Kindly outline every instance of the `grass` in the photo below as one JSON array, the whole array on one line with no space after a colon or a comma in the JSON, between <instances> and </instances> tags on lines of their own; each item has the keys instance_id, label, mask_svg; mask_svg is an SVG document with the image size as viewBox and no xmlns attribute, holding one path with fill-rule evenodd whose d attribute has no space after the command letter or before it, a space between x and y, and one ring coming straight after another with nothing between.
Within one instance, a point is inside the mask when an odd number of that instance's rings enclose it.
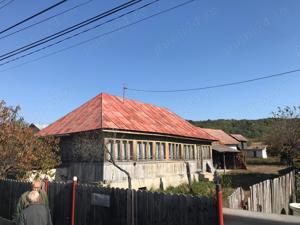
<instances>
[{"instance_id":1,"label":"grass","mask_svg":"<svg viewBox=\"0 0 300 225\"><path fill-rule=\"evenodd\" d=\"M273 165L284 166L285 164L281 162L280 163L280 159L276 157L269 157L265 159L261 158L247 158L246 161L247 165Z\"/></svg>"},{"instance_id":2,"label":"grass","mask_svg":"<svg viewBox=\"0 0 300 225\"><path fill-rule=\"evenodd\" d=\"M247 160L247 170L233 170L228 173L227 176L229 176L232 182L232 187L234 188L241 187L245 190L249 190L249 187L255 184L263 181L268 179L272 179L278 177L278 171L283 169L287 167L285 166L287 165L279 164L278 165L279 159L273 158L269 158L271 159L253 159ZM251 163L248 162L250 161Z\"/></svg>"}]
</instances>

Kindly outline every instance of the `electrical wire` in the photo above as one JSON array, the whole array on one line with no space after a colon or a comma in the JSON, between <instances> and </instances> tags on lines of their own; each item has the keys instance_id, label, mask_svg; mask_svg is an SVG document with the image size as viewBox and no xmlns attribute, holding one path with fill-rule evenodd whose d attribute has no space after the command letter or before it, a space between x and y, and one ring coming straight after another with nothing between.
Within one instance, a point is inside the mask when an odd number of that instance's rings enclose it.
<instances>
[{"instance_id":1,"label":"electrical wire","mask_svg":"<svg viewBox=\"0 0 300 225\"><path fill-rule=\"evenodd\" d=\"M11 0L5 4L4 5L0 7L0 10L12 3L14 0Z\"/></svg>"},{"instance_id":2,"label":"electrical wire","mask_svg":"<svg viewBox=\"0 0 300 225\"><path fill-rule=\"evenodd\" d=\"M261 76L256 78L240 81L228 83L219 84L210 86L206 86L197 88L184 89L166 90L151 90L141 89L127 88L127 87L124 89L131 91L144 92L167 93L182 92L197 91L211 89L219 88L224 87L238 85L253 82L261 80L270 79L272 78L284 76L298 72L300 72L300 69L294 69L296 70L292 70L280 73L265 76Z\"/></svg>"},{"instance_id":3,"label":"electrical wire","mask_svg":"<svg viewBox=\"0 0 300 225\"><path fill-rule=\"evenodd\" d=\"M0 3L1 4L7 0L1 0Z\"/></svg>"},{"instance_id":4,"label":"electrical wire","mask_svg":"<svg viewBox=\"0 0 300 225\"><path fill-rule=\"evenodd\" d=\"M4 29L5 30L0 31L0 34L2 34L22 24L42 14L58 6L67 1L68 0L63 0L59 2L39 12L19 22L9 27Z\"/></svg>"},{"instance_id":5,"label":"electrical wire","mask_svg":"<svg viewBox=\"0 0 300 225\"><path fill-rule=\"evenodd\" d=\"M30 63L38 61L42 59L47 58L53 55L59 54L60 53L74 48L85 44L98 39L109 35L119 31L123 30L132 26L140 23L155 17L166 13L174 10L178 8L182 7L195 1L197 0L189 0L182 3L158 12L151 15L143 18L134 22L128 24L112 30L108 32L103 33L94 37L80 42L70 46L51 53L45 55L40 57L23 63L0 71L0 72L4 72L13 69L26 65ZM15 61L24 57L25 57L25 55L11 61L9 62ZM7 61L6 63L0 64L0 66L2 66L8 63Z\"/></svg>"},{"instance_id":6,"label":"electrical wire","mask_svg":"<svg viewBox=\"0 0 300 225\"><path fill-rule=\"evenodd\" d=\"M38 46L48 42L62 36L81 28L99 20L118 12L129 7L142 1L144 0L132 0L128 2L118 6L105 12L81 22L65 29L43 38L37 41L31 43L20 48L14 50L10 52L4 54L0 56L0 61L2 61L6 59Z\"/></svg>"},{"instance_id":7,"label":"electrical wire","mask_svg":"<svg viewBox=\"0 0 300 225\"><path fill-rule=\"evenodd\" d=\"M59 13L55 14L52 16L46 18L42 20L27 26L18 30L8 34L1 37L0 36L0 40L13 35L20 32L28 29L35 26L45 22L54 18L62 15L73 10L88 4L89 3L93 1L94 0L89 0L74 6L70 8Z\"/></svg>"},{"instance_id":8,"label":"electrical wire","mask_svg":"<svg viewBox=\"0 0 300 225\"><path fill-rule=\"evenodd\" d=\"M25 57L41 51L54 46L70 39L74 38L87 32L97 28L106 24L114 21L128 15L133 13L137 11L147 7L161 0L155 0L151 2L141 6L126 13L122 14L117 17L111 19L95 26L80 32L68 37L51 44L23 55L13 59L0 64L0 66L2 66L9 63Z\"/></svg>"}]
</instances>

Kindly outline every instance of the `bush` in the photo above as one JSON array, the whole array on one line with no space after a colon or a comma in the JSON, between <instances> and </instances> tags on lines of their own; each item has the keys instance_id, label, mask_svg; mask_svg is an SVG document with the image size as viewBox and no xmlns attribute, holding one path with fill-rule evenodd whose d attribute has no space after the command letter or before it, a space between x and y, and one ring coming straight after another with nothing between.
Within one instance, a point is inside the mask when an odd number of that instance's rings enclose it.
<instances>
[{"instance_id":1,"label":"bush","mask_svg":"<svg viewBox=\"0 0 300 225\"><path fill-rule=\"evenodd\" d=\"M221 177L221 184L222 188L227 188L232 187L232 180L230 176L222 174Z\"/></svg>"}]
</instances>

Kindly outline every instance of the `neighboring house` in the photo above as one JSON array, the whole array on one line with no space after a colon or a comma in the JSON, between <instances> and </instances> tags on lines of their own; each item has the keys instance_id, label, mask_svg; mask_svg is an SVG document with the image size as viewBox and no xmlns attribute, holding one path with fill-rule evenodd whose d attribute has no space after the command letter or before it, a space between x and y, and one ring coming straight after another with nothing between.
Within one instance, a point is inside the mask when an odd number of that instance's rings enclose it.
<instances>
[{"instance_id":1,"label":"neighboring house","mask_svg":"<svg viewBox=\"0 0 300 225\"><path fill-rule=\"evenodd\" d=\"M32 123L28 126L32 129L32 130L34 133L38 133L39 131L47 127L49 125L45 125Z\"/></svg>"},{"instance_id":2,"label":"neighboring house","mask_svg":"<svg viewBox=\"0 0 300 225\"><path fill-rule=\"evenodd\" d=\"M238 149L243 150L241 149L246 149L247 147L247 145L248 139L243 136L244 135L238 134L230 134L231 136L239 142L238 147Z\"/></svg>"},{"instance_id":3,"label":"neighboring house","mask_svg":"<svg viewBox=\"0 0 300 225\"><path fill-rule=\"evenodd\" d=\"M254 142L247 148L245 150L246 157L257 158L267 158L267 145L265 145L261 142Z\"/></svg>"},{"instance_id":4,"label":"neighboring house","mask_svg":"<svg viewBox=\"0 0 300 225\"><path fill-rule=\"evenodd\" d=\"M215 168L220 169L227 169L246 168L245 165L245 161L240 152L238 149L238 146L240 142L226 133L222 130L214 129L202 129L210 135L214 137L219 141L212 142L213 156L213 163Z\"/></svg>"},{"instance_id":5,"label":"neighboring house","mask_svg":"<svg viewBox=\"0 0 300 225\"><path fill-rule=\"evenodd\" d=\"M187 181L185 161L189 162L192 178L197 178L200 172L205 172L207 162L212 163L212 156L211 143L216 139L165 108L126 99L108 94L102 93L39 132L38 136L60 136L60 144L62 164L63 169L59 172L64 172L64 176L70 179L74 176L78 177L80 182L102 182L117 187L127 187L127 176L121 171L109 162L110 156L105 150L110 151L117 165L129 172L131 176L133 188L150 187L158 187L163 182L164 186L177 185Z\"/></svg>"}]
</instances>

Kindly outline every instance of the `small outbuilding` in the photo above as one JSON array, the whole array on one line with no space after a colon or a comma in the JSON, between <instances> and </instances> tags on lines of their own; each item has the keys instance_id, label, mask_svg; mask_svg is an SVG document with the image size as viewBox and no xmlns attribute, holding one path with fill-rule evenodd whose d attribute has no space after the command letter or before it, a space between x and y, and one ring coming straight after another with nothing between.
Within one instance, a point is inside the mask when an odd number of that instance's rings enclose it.
<instances>
[{"instance_id":1,"label":"small outbuilding","mask_svg":"<svg viewBox=\"0 0 300 225\"><path fill-rule=\"evenodd\" d=\"M49 125L44 124L40 124L32 123L28 126L32 129L33 133L37 133L41 130L47 127Z\"/></svg>"},{"instance_id":2,"label":"small outbuilding","mask_svg":"<svg viewBox=\"0 0 300 225\"><path fill-rule=\"evenodd\" d=\"M265 145L261 142L255 142L257 143L252 143L249 147L244 150L246 157L253 158L267 158L267 145Z\"/></svg>"},{"instance_id":3,"label":"small outbuilding","mask_svg":"<svg viewBox=\"0 0 300 225\"><path fill-rule=\"evenodd\" d=\"M247 147L248 139L242 135L240 134L230 134L231 136L239 142L238 147L238 149L243 150L241 149L246 149Z\"/></svg>"},{"instance_id":4,"label":"small outbuilding","mask_svg":"<svg viewBox=\"0 0 300 225\"><path fill-rule=\"evenodd\" d=\"M203 130L218 140L212 143L213 155L213 163L215 168L218 169L235 169L239 168L244 169L246 168L245 163L245 158L241 152L238 148L240 142L222 130L215 129L211 129L203 128Z\"/></svg>"}]
</instances>

